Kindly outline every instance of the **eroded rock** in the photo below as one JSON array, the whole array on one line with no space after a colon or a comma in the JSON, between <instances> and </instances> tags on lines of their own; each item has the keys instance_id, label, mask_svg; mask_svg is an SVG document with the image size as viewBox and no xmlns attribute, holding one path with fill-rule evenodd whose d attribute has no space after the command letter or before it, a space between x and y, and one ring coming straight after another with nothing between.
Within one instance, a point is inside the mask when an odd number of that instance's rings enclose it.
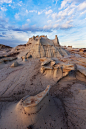
<instances>
[{"instance_id":1,"label":"eroded rock","mask_svg":"<svg viewBox=\"0 0 86 129\"><path fill-rule=\"evenodd\" d=\"M35 58L39 58L48 57L48 58L55 57L61 57L69 54L65 49L61 48L60 44L59 43L58 37L56 35L55 38L56 39L52 40L48 39L46 36L40 37L42 36L38 37L39 36L31 38L30 38L28 42L27 43L27 47L30 43L30 48L32 45L32 49L31 52L30 52L33 57Z\"/></svg>"},{"instance_id":2,"label":"eroded rock","mask_svg":"<svg viewBox=\"0 0 86 129\"><path fill-rule=\"evenodd\" d=\"M19 66L18 62L17 61L15 62L11 65L11 67L15 67Z\"/></svg>"}]
</instances>

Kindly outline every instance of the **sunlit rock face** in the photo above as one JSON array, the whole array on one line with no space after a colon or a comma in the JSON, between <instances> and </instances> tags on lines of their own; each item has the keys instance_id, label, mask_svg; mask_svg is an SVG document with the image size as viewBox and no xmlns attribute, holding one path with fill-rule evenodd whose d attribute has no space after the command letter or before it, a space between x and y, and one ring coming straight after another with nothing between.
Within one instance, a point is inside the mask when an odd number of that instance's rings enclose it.
<instances>
[{"instance_id":1,"label":"sunlit rock face","mask_svg":"<svg viewBox=\"0 0 86 129\"><path fill-rule=\"evenodd\" d=\"M37 129L86 129L86 73L86 53L85 49L80 49L82 50L72 48L72 46L62 48L59 43L57 36L56 35L54 40L47 39L47 36L33 36L33 38L30 38L27 44L17 46L14 48L0 48L0 129Z\"/></svg>"},{"instance_id":2,"label":"sunlit rock face","mask_svg":"<svg viewBox=\"0 0 86 129\"><path fill-rule=\"evenodd\" d=\"M61 47L59 43L59 41L57 35L56 35L54 40L51 40L46 37L48 36L39 36L41 37L37 36L35 37L34 35L31 39L30 37L28 43L27 41L27 46L33 46L30 52L33 57L36 58L49 57L47 58L56 57L61 57L69 54L68 53L68 52L62 48Z\"/></svg>"}]
</instances>

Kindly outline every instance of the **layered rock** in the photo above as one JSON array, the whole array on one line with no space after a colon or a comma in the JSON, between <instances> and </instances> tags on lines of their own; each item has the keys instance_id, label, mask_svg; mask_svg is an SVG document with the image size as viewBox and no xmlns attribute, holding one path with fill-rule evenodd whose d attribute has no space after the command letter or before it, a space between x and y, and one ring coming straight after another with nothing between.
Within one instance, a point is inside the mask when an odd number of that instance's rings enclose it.
<instances>
[{"instance_id":1,"label":"layered rock","mask_svg":"<svg viewBox=\"0 0 86 129\"><path fill-rule=\"evenodd\" d=\"M79 49L74 49L71 47L66 50L62 49L59 43L57 35L54 40L48 40L47 36L41 35L43 36L34 36L30 39L26 45L21 45L16 47L9 51L4 49L4 51L0 50L0 107L0 128L5 129L11 129L9 128L16 129L16 128L23 129L31 129L29 128L37 129L41 128L54 129L86 129L86 114L85 110L86 106L85 102L86 90L86 56L85 52L79 52ZM18 68L16 62L12 63L9 61L14 61L12 60L16 59L20 65ZM47 85L51 85L51 89L49 86L46 88ZM69 56L68 50L71 54ZM48 93L50 88L50 94ZM12 65L13 68L11 68L11 63Z\"/></svg>"},{"instance_id":2,"label":"layered rock","mask_svg":"<svg viewBox=\"0 0 86 129\"><path fill-rule=\"evenodd\" d=\"M44 62L41 58L42 61L41 66L41 73L45 73L47 77L48 77L52 76L54 80L58 81L59 80L65 76L69 74L70 71L75 71L76 69L76 65L74 64L70 64L64 63L52 58L53 59L48 59L50 58L46 59Z\"/></svg>"},{"instance_id":3,"label":"layered rock","mask_svg":"<svg viewBox=\"0 0 86 129\"><path fill-rule=\"evenodd\" d=\"M3 105L3 107L5 106L5 113L2 108L2 119L0 121L0 125L2 129L7 128L5 129L10 129L12 126L12 129L20 128L23 129L36 129L43 128L41 129L47 128L52 129L52 127L55 128L57 128L58 125L58 129L60 129L64 127L66 129L66 126L63 122L62 124L63 119L59 116L61 115L59 108L57 108L55 103L53 99L49 94L50 86L47 86L47 88L45 90L34 96L30 96L28 95L22 99L17 103L10 103L10 104L7 108L7 106L8 105ZM9 119L6 118L9 116ZM53 113L52 111L53 109Z\"/></svg>"},{"instance_id":4,"label":"layered rock","mask_svg":"<svg viewBox=\"0 0 86 129\"><path fill-rule=\"evenodd\" d=\"M39 36L41 37L37 36L36 37L34 36L28 40L30 41L27 42L27 46L31 45L30 46L30 47L33 46L32 50L30 52L33 57L36 58L49 57L47 58L56 57L60 57L68 55L68 52L62 48L61 47L59 43L59 41L57 35L56 35L54 40L51 40L46 37L48 36Z\"/></svg>"}]
</instances>

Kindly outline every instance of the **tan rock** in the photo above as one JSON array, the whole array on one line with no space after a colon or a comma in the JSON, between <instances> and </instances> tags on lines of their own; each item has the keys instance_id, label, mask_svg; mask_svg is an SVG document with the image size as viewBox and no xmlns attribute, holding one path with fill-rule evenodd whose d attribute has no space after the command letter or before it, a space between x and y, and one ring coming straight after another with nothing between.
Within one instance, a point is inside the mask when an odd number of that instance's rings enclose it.
<instances>
[{"instance_id":1,"label":"tan rock","mask_svg":"<svg viewBox=\"0 0 86 129\"><path fill-rule=\"evenodd\" d=\"M40 58L40 61L43 62L47 60L47 58L45 56L44 58Z\"/></svg>"},{"instance_id":2,"label":"tan rock","mask_svg":"<svg viewBox=\"0 0 86 129\"><path fill-rule=\"evenodd\" d=\"M26 56L28 58L26 59L31 58L31 54L28 53Z\"/></svg>"},{"instance_id":3,"label":"tan rock","mask_svg":"<svg viewBox=\"0 0 86 129\"><path fill-rule=\"evenodd\" d=\"M57 63L55 61L51 61L51 67L55 65Z\"/></svg>"},{"instance_id":4,"label":"tan rock","mask_svg":"<svg viewBox=\"0 0 86 129\"><path fill-rule=\"evenodd\" d=\"M25 56L20 57L22 58L22 60L27 58L26 54Z\"/></svg>"},{"instance_id":5,"label":"tan rock","mask_svg":"<svg viewBox=\"0 0 86 129\"><path fill-rule=\"evenodd\" d=\"M11 67L15 67L19 66L18 62L17 61L15 62L11 65Z\"/></svg>"},{"instance_id":6,"label":"tan rock","mask_svg":"<svg viewBox=\"0 0 86 129\"><path fill-rule=\"evenodd\" d=\"M77 66L77 70L86 76L86 68L82 66L78 65Z\"/></svg>"},{"instance_id":7,"label":"tan rock","mask_svg":"<svg viewBox=\"0 0 86 129\"><path fill-rule=\"evenodd\" d=\"M23 58L23 62L26 62L28 60L25 58Z\"/></svg>"},{"instance_id":8,"label":"tan rock","mask_svg":"<svg viewBox=\"0 0 86 129\"><path fill-rule=\"evenodd\" d=\"M1 61L6 62L11 61L17 59L17 57L7 57L2 59L1 60Z\"/></svg>"},{"instance_id":9,"label":"tan rock","mask_svg":"<svg viewBox=\"0 0 86 129\"><path fill-rule=\"evenodd\" d=\"M27 47L29 43L30 44L31 43L30 49L32 45L32 50L30 50L34 52L31 52L31 54L34 58L38 58L49 57L47 58L56 57L60 57L65 56L69 54L65 49L61 48L59 44L58 37L55 37L55 40L51 40L46 37L47 36L40 37L36 36L38 37L33 38L35 39L31 38L30 39L27 43Z\"/></svg>"},{"instance_id":10,"label":"tan rock","mask_svg":"<svg viewBox=\"0 0 86 129\"><path fill-rule=\"evenodd\" d=\"M51 62L51 59L47 59L47 60L41 63L42 66L47 65Z\"/></svg>"},{"instance_id":11,"label":"tan rock","mask_svg":"<svg viewBox=\"0 0 86 129\"><path fill-rule=\"evenodd\" d=\"M35 96L31 96L25 99L22 103L23 106L25 110L28 114L34 114L39 111L39 110L42 106L43 105L45 104L46 106L49 102L49 98L48 98L50 87L51 86L47 86L47 87L44 91L40 93Z\"/></svg>"}]
</instances>

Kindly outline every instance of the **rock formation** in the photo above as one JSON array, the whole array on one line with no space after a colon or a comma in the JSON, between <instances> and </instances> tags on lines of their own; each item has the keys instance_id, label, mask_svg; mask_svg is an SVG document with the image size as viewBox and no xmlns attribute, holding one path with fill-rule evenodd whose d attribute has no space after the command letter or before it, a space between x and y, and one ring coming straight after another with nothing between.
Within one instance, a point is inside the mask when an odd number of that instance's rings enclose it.
<instances>
[{"instance_id":1,"label":"rock formation","mask_svg":"<svg viewBox=\"0 0 86 129\"><path fill-rule=\"evenodd\" d=\"M41 35L43 36L34 36L24 45L20 45L13 48L0 49L0 129L27 129L39 129L39 128L43 129L47 128L48 129L86 129L86 110L85 112L86 106L86 79L86 55L85 48L81 50L76 48L77 49L65 47L60 46L57 36L56 35L54 40L47 39L47 36ZM17 67L13 67L17 65L16 61L20 64L22 64ZM15 62L12 60L16 60Z\"/></svg>"},{"instance_id":2,"label":"rock formation","mask_svg":"<svg viewBox=\"0 0 86 129\"><path fill-rule=\"evenodd\" d=\"M31 47L30 54L35 58L49 57L47 58L55 57L61 57L69 54L68 53L68 52L62 48L61 47L59 43L59 41L57 35L56 35L54 40L51 40L46 37L48 36L39 36L41 37L37 36L35 37L34 35L31 39L30 37L28 43L27 41L27 46L31 45L29 46Z\"/></svg>"},{"instance_id":3,"label":"rock formation","mask_svg":"<svg viewBox=\"0 0 86 129\"><path fill-rule=\"evenodd\" d=\"M15 62L11 65L11 67L15 67L19 66L18 62L17 61Z\"/></svg>"}]
</instances>

